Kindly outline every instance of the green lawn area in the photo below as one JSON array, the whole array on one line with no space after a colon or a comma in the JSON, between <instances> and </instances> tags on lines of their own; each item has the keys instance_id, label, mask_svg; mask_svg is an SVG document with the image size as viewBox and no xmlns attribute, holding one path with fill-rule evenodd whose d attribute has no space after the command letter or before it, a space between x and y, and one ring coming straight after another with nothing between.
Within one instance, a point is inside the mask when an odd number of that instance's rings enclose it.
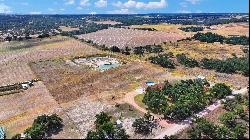
<instances>
[{"instance_id":1,"label":"green lawn area","mask_svg":"<svg viewBox=\"0 0 250 140\"><path fill-rule=\"evenodd\" d=\"M139 106L146 109L147 107L142 101L144 97L144 94L140 94L138 95L134 98L136 103L138 104L136 105L140 105Z\"/></svg>"}]
</instances>

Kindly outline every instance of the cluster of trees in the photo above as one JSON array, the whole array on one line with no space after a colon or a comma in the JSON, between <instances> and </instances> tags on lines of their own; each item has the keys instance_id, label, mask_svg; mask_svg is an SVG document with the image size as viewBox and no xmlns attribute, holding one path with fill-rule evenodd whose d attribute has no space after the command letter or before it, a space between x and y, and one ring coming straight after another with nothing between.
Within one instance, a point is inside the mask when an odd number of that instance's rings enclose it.
<instances>
[{"instance_id":1,"label":"cluster of trees","mask_svg":"<svg viewBox=\"0 0 250 140\"><path fill-rule=\"evenodd\" d=\"M45 115L39 116L35 119L31 127L25 130L24 132L26 139L43 139L47 138L52 134L58 133L58 132L62 130L63 125L63 121L58 115L54 114L50 116L49 115ZM18 135L13 136L13 139L20 139L21 135L20 134L16 134Z\"/></svg>"},{"instance_id":2,"label":"cluster of trees","mask_svg":"<svg viewBox=\"0 0 250 140\"><path fill-rule=\"evenodd\" d=\"M230 44L237 45L249 45L249 37L245 36L240 36L226 37L219 35L215 33L207 32L209 33L198 33L193 36L192 39L198 40L202 42L212 43L217 42Z\"/></svg>"},{"instance_id":3,"label":"cluster of trees","mask_svg":"<svg viewBox=\"0 0 250 140\"><path fill-rule=\"evenodd\" d=\"M247 127L249 127L249 109L248 111L249 103L249 96L244 97L238 94L235 98L231 99L225 99L227 100L223 103L224 105L224 109L228 110L227 111L227 112L220 115L218 119L222 125L218 125L208 121L206 119L202 118L196 118L193 124L191 129L188 130L188 134L189 138L194 139L245 139L245 135L247 131ZM244 109L244 107L246 108L248 109Z\"/></svg>"},{"instance_id":4,"label":"cluster of trees","mask_svg":"<svg viewBox=\"0 0 250 140\"><path fill-rule=\"evenodd\" d=\"M198 61L197 61L194 59L188 57L184 54L179 54L175 57L177 57L177 61L181 64L187 67L194 68L194 67L198 67L199 65Z\"/></svg>"},{"instance_id":5,"label":"cluster of trees","mask_svg":"<svg viewBox=\"0 0 250 140\"><path fill-rule=\"evenodd\" d=\"M233 36L235 37L230 37L225 40L225 43L229 44L238 45L249 45L249 37L245 36L241 36L237 37L239 36Z\"/></svg>"},{"instance_id":6,"label":"cluster of trees","mask_svg":"<svg viewBox=\"0 0 250 140\"><path fill-rule=\"evenodd\" d=\"M142 56L143 55L145 54L143 53L159 53L163 52L163 47L162 49L161 45L145 45L147 46L142 46L134 48L134 51L133 49L134 54Z\"/></svg>"},{"instance_id":7,"label":"cluster of trees","mask_svg":"<svg viewBox=\"0 0 250 140\"><path fill-rule=\"evenodd\" d=\"M87 135L86 139L128 139L129 137L126 132L125 129L117 127L115 125L112 121L112 116L110 116L106 113L102 112L101 113L96 115L96 119L95 123L96 129L94 130L89 131Z\"/></svg>"},{"instance_id":8,"label":"cluster of trees","mask_svg":"<svg viewBox=\"0 0 250 140\"><path fill-rule=\"evenodd\" d=\"M187 32L195 32L202 31L205 29L202 27L196 27L192 26L190 27L186 27L178 28L181 30Z\"/></svg>"},{"instance_id":9,"label":"cluster of trees","mask_svg":"<svg viewBox=\"0 0 250 140\"><path fill-rule=\"evenodd\" d=\"M154 28L132 28L134 29L147 31L158 31Z\"/></svg>"},{"instance_id":10,"label":"cluster of trees","mask_svg":"<svg viewBox=\"0 0 250 140\"><path fill-rule=\"evenodd\" d=\"M150 134L151 132L152 134L152 130L156 127L156 124L154 120L154 118L149 112L145 114L144 115L144 116L135 120L132 125L132 126L135 130L135 133L146 135Z\"/></svg>"},{"instance_id":11,"label":"cluster of trees","mask_svg":"<svg viewBox=\"0 0 250 140\"><path fill-rule=\"evenodd\" d=\"M99 30L107 29L113 25L104 24L88 23L83 24L85 25L81 25L84 27L80 27L79 30L68 31L64 31L60 33L62 34L60 35L67 36L73 37L75 35L85 34L98 31Z\"/></svg>"},{"instance_id":12,"label":"cluster of trees","mask_svg":"<svg viewBox=\"0 0 250 140\"><path fill-rule=\"evenodd\" d=\"M189 80L183 81L183 80L173 85L166 81L163 89L153 89L151 88L147 89L146 93L143 99L143 104L147 105L148 109L155 113L162 114L164 114L164 117L168 119L175 120L183 120L204 109L207 105L211 104L214 100L222 98L232 93L232 92L229 87L224 84L219 83L212 87L207 91L205 89L209 87L209 83L205 80L198 79L194 80Z\"/></svg>"},{"instance_id":13,"label":"cluster of trees","mask_svg":"<svg viewBox=\"0 0 250 140\"><path fill-rule=\"evenodd\" d=\"M202 68L209 69L214 69L218 72L225 73L229 73L229 74L233 73L240 72L244 75L247 76L249 76L249 58L247 57L237 58L239 57L232 57L234 58L229 58L224 60L212 59L206 59L206 58L201 60L200 65Z\"/></svg>"},{"instance_id":14,"label":"cluster of trees","mask_svg":"<svg viewBox=\"0 0 250 140\"><path fill-rule=\"evenodd\" d=\"M163 55L159 55L154 57L150 57L149 59L151 62L151 63L159 65L165 68L175 69L175 65L174 60L173 62L170 58L172 57L172 55L166 54L161 54Z\"/></svg>"},{"instance_id":15,"label":"cluster of trees","mask_svg":"<svg viewBox=\"0 0 250 140\"><path fill-rule=\"evenodd\" d=\"M193 39L198 40L202 42L212 43L217 42L223 43L225 38L223 36L213 33L210 32L206 33L198 33L193 36Z\"/></svg>"}]
</instances>

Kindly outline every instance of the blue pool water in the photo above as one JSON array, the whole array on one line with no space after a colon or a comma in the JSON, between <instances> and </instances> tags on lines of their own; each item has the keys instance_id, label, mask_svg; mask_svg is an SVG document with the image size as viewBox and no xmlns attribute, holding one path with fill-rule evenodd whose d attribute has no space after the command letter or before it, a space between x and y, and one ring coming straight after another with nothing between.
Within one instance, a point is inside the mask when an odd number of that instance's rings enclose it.
<instances>
[{"instance_id":1,"label":"blue pool water","mask_svg":"<svg viewBox=\"0 0 250 140\"><path fill-rule=\"evenodd\" d=\"M152 86L156 84L157 83L151 82L147 82L145 83L149 86Z\"/></svg>"},{"instance_id":2,"label":"blue pool water","mask_svg":"<svg viewBox=\"0 0 250 140\"><path fill-rule=\"evenodd\" d=\"M115 68L121 66L118 64L111 64L109 65L102 65L97 68L97 70L103 71L104 69L104 71L107 70L112 69L110 68Z\"/></svg>"}]
</instances>

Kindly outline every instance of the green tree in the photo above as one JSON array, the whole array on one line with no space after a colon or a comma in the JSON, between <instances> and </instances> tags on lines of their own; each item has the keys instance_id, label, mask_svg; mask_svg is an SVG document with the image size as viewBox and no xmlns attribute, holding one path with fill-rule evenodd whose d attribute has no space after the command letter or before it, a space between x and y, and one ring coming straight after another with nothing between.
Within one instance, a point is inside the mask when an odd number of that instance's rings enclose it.
<instances>
[{"instance_id":1,"label":"green tree","mask_svg":"<svg viewBox=\"0 0 250 140\"><path fill-rule=\"evenodd\" d=\"M155 124L153 120L154 120L154 118L151 114L150 116L150 113L148 113L144 115L144 117L137 119L133 122L132 127L136 128L135 129L135 132L141 134L147 135L150 134L155 126Z\"/></svg>"},{"instance_id":2,"label":"green tree","mask_svg":"<svg viewBox=\"0 0 250 140\"><path fill-rule=\"evenodd\" d=\"M112 117L107 114L108 113L102 112L96 115L96 119L95 124L97 128L99 127L105 123L110 122Z\"/></svg>"},{"instance_id":3,"label":"green tree","mask_svg":"<svg viewBox=\"0 0 250 140\"><path fill-rule=\"evenodd\" d=\"M229 128L234 128L236 126L237 122L236 123L237 116L232 112L227 112L223 114L219 117L219 119L223 124Z\"/></svg>"},{"instance_id":4,"label":"green tree","mask_svg":"<svg viewBox=\"0 0 250 140\"><path fill-rule=\"evenodd\" d=\"M211 93L217 98L221 99L228 95L232 94L232 89L231 91L230 87L223 83L217 83L219 84L215 84L210 90Z\"/></svg>"}]
</instances>

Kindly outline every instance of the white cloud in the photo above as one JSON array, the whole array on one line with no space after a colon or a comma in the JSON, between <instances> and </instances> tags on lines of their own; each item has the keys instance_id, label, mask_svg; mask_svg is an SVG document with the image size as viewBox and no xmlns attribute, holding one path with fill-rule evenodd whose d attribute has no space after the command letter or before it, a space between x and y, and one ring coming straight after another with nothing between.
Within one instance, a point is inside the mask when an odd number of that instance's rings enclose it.
<instances>
[{"instance_id":1,"label":"white cloud","mask_svg":"<svg viewBox=\"0 0 250 140\"><path fill-rule=\"evenodd\" d=\"M37 11L33 11L28 14L35 15L40 14L42 13Z\"/></svg>"},{"instance_id":2,"label":"white cloud","mask_svg":"<svg viewBox=\"0 0 250 140\"><path fill-rule=\"evenodd\" d=\"M90 12L89 14L93 15L97 14L97 12Z\"/></svg>"},{"instance_id":3,"label":"white cloud","mask_svg":"<svg viewBox=\"0 0 250 140\"><path fill-rule=\"evenodd\" d=\"M84 7L89 6L90 6L90 4L89 0L80 0L80 6Z\"/></svg>"},{"instance_id":4,"label":"white cloud","mask_svg":"<svg viewBox=\"0 0 250 140\"><path fill-rule=\"evenodd\" d=\"M2 13L7 14L12 13L11 8L8 6L2 3L0 3L0 13Z\"/></svg>"},{"instance_id":5,"label":"white cloud","mask_svg":"<svg viewBox=\"0 0 250 140\"><path fill-rule=\"evenodd\" d=\"M75 0L65 0L65 5L71 5L75 4Z\"/></svg>"},{"instance_id":6,"label":"white cloud","mask_svg":"<svg viewBox=\"0 0 250 140\"><path fill-rule=\"evenodd\" d=\"M138 2L134 0L128 0L127 2L123 3L120 1L119 1L115 3L113 3L113 6L117 6L116 7L128 9L129 8L133 8L142 9L140 8L149 9L158 9L167 7L167 3L166 0L161 0L158 2L147 2L149 3L142 2Z\"/></svg>"},{"instance_id":7,"label":"white cloud","mask_svg":"<svg viewBox=\"0 0 250 140\"><path fill-rule=\"evenodd\" d=\"M185 0L188 2L194 5L201 1L202 0Z\"/></svg>"},{"instance_id":8,"label":"white cloud","mask_svg":"<svg viewBox=\"0 0 250 140\"><path fill-rule=\"evenodd\" d=\"M133 11L128 10L130 9L120 9L122 10L116 10L106 12L109 14L137 14Z\"/></svg>"},{"instance_id":9,"label":"white cloud","mask_svg":"<svg viewBox=\"0 0 250 140\"><path fill-rule=\"evenodd\" d=\"M95 6L98 7L107 7L108 2L106 1L108 0L100 0L96 2L95 1Z\"/></svg>"}]
</instances>

